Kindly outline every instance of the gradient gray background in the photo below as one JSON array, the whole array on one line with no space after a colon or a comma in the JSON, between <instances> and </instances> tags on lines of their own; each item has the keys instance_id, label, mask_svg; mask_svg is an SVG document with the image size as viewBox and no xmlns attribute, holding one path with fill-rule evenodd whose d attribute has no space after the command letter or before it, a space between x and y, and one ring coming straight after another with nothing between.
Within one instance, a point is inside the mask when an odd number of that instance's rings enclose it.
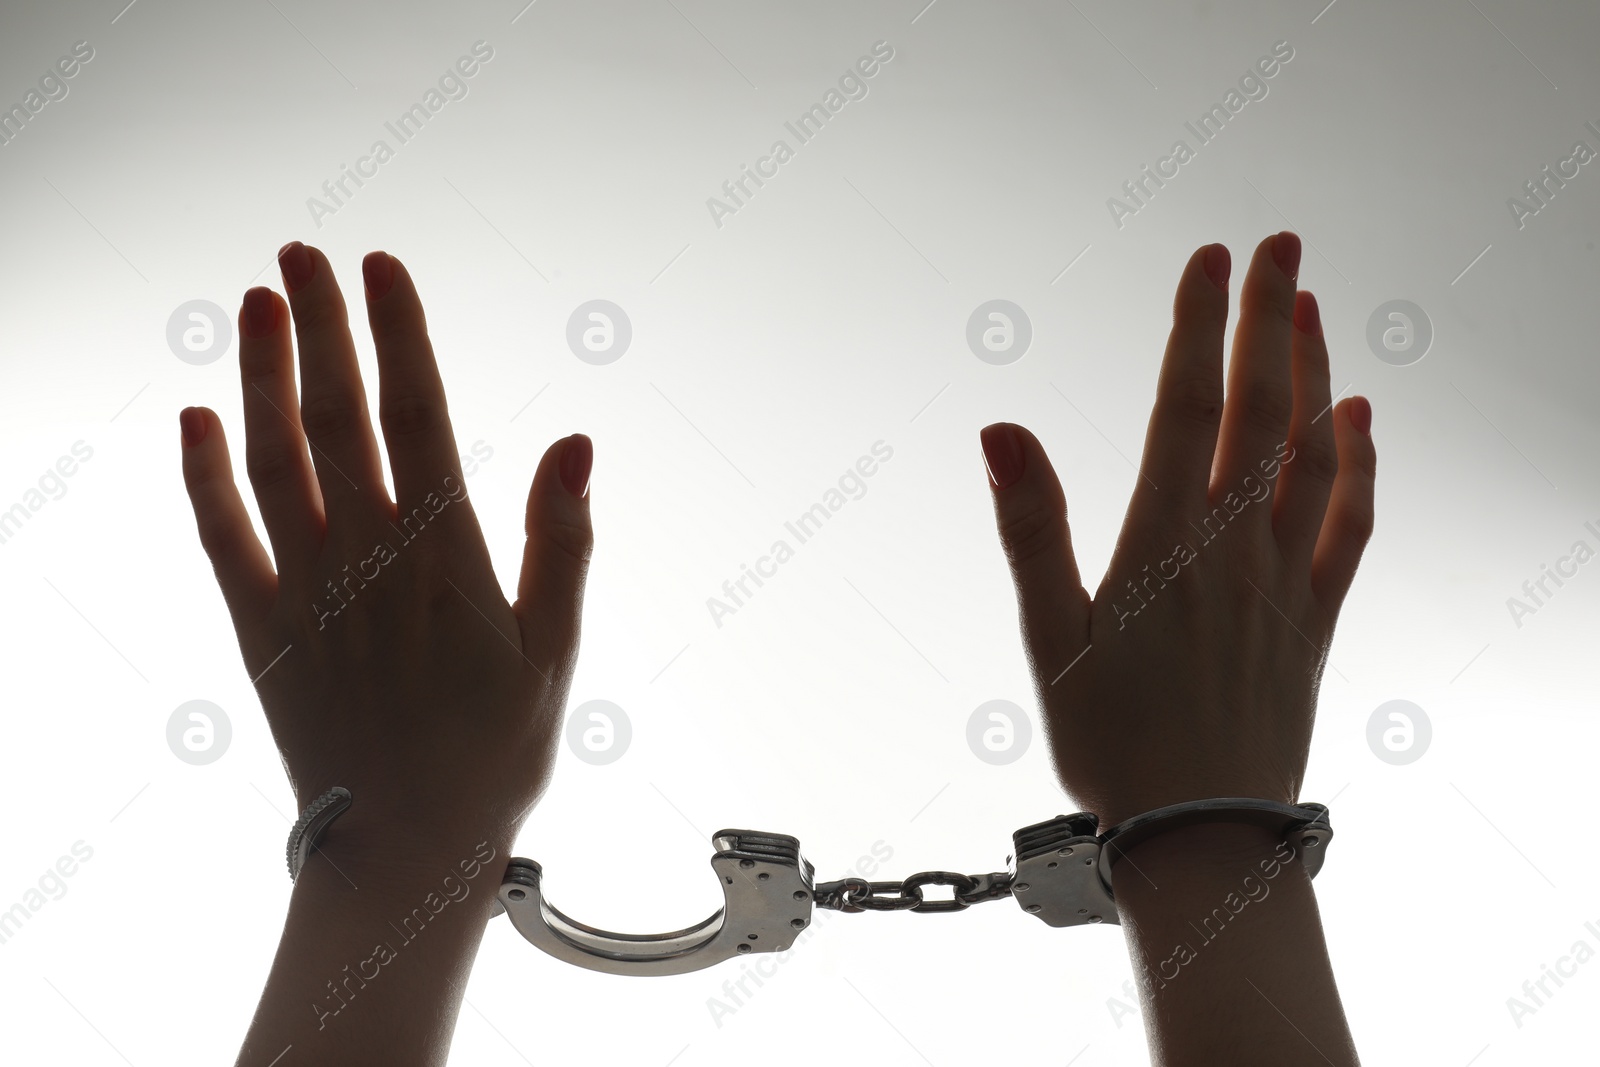
<instances>
[{"instance_id":1,"label":"gradient gray background","mask_svg":"<svg viewBox=\"0 0 1600 1067\"><path fill-rule=\"evenodd\" d=\"M1000 697L1036 713L978 447L978 428L1001 418L1034 428L1063 474L1086 582L1099 581L1131 489L1179 268L1197 245L1221 239L1235 254L1234 292L1256 241L1286 226L1306 239L1301 284L1320 298L1337 390L1371 397L1379 456L1377 531L1339 624L1303 798L1331 802L1339 838L1317 887L1341 989L1365 1063L1507 1064L1591 1058L1600 962L1586 965L1519 1027L1505 1003L1600 922L1590 829L1600 564L1586 566L1519 628L1505 603L1600 520L1593 404L1598 163L1589 165L1520 230L1505 203L1600 124L1600 11L1574 3L990 3L738 4L705 0L347 5L270 0L228 6L120 0L8 9L0 19L0 104L10 106L81 39L96 55L0 154L2 511L80 438L95 454L0 552L6 699L0 909L11 907L80 838L95 854L0 952L7 1058L129 1064L231 1062L265 977L289 891L280 848L294 805L198 540L180 476L177 411L200 402L221 411L243 476L235 346L206 367L181 363L165 343L172 309L205 298L234 315L246 287L280 284L272 256L291 238L325 248L358 308L360 256L381 247L407 261L425 301L462 448L482 440L494 455L468 482L505 584L514 585L526 486L547 442L578 429L593 436L595 553L573 702L612 699L632 717L633 747L608 767L563 756L517 850L544 863L551 898L586 922L639 932L685 926L718 905L708 834L738 825L795 834L822 878L838 877L879 839L895 853L884 872L1003 869L1012 829L1068 810L1040 741L1010 767L979 762L964 742L971 710ZM941 1066L1007 1055L1082 1066L1145 1063L1120 932L1048 929L1002 901L955 916L834 915L720 1028L706 1007L740 966L637 982L563 967L493 922L458 1026L453 1062L578 1062L795 1064L842 1056ZM704 604L880 438L895 450L867 488L720 629ZM881 39L896 53L855 100L720 229L704 203ZM1282 39L1295 57L1145 208L1117 228L1105 204ZM317 227L305 204L480 39L495 56L348 204ZM189 767L166 749L167 717L189 699L214 700L232 719L232 746L215 764ZM567 315L593 297L625 307L635 339L619 362L591 367L565 348ZM1009 367L980 363L963 338L972 309L1000 297L1031 316L1033 347ZM1366 347L1367 317L1393 298L1420 304L1436 334L1424 360L1395 368ZM1428 711L1433 745L1416 763L1391 767L1366 747L1372 709L1401 697ZM624 857L592 843L626 826L640 838Z\"/></svg>"}]
</instances>

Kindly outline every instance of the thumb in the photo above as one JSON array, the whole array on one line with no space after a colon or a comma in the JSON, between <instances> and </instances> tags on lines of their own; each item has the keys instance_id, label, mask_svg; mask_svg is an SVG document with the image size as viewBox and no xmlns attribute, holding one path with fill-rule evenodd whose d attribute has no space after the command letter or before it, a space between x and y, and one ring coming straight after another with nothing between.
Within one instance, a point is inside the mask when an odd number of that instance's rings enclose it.
<instances>
[{"instance_id":1,"label":"thumb","mask_svg":"<svg viewBox=\"0 0 1600 1067\"><path fill-rule=\"evenodd\" d=\"M1039 686L1051 685L1088 645L1091 598L1083 587L1073 551L1063 490L1044 449L1031 432L1016 424L996 423L981 430L981 440L993 497L999 536L1011 569L1029 658Z\"/></svg>"},{"instance_id":2,"label":"thumb","mask_svg":"<svg viewBox=\"0 0 1600 1067\"><path fill-rule=\"evenodd\" d=\"M584 434L574 434L549 446L535 473L528 498L525 523L526 542L514 609L522 628L524 652L535 665L550 665L553 673L569 674L577 655L583 594L593 542L588 495L588 486L593 457L592 441Z\"/></svg>"}]
</instances>

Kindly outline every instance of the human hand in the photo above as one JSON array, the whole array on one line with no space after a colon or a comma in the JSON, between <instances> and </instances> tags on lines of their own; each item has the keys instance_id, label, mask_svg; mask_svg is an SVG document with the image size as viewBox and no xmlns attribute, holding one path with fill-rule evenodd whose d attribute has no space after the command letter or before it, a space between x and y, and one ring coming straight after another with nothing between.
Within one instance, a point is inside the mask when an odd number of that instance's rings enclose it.
<instances>
[{"instance_id":1,"label":"human hand","mask_svg":"<svg viewBox=\"0 0 1600 1067\"><path fill-rule=\"evenodd\" d=\"M587 494L592 442L577 434L551 445L538 466L527 502L525 552L514 606L502 593L461 475L457 449L421 303L405 266L381 251L363 260L368 316L380 371L379 411L398 504L387 493L343 300L330 264L321 251L293 242L278 256L289 301L262 287L246 292L239 322L247 469L273 551L270 560L240 499L220 418L206 407L182 412L183 469L202 544L213 565L243 653L301 808L333 785L349 787L355 801L329 836L426 856L428 845L487 839L506 849L548 782L577 651L583 589L592 540ZM296 393L290 314L298 346L302 396Z\"/></svg>"},{"instance_id":2,"label":"human hand","mask_svg":"<svg viewBox=\"0 0 1600 1067\"><path fill-rule=\"evenodd\" d=\"M1230 795L1296 802L1308 755L1318 688L1337 617L1372 529L1375 458L1368 401L1355 396L1330 409L1328 356L1313 295L1295 290L1301 241L1287 230L1260 243L1245 279L1224 404L1222 350L1228 311L1226 247L1210 245L1192 255L1178 286L1170 334L1137 482L1107 574L1092 599L1079 578L1061 485L1039 441L1024 428L999 422L981 433L1001 538L1013 573L1026 647L1059 779L1080 806L1099 815L1102 829L1154 808L1194 799Z\"/></svg>"}]
</instances>

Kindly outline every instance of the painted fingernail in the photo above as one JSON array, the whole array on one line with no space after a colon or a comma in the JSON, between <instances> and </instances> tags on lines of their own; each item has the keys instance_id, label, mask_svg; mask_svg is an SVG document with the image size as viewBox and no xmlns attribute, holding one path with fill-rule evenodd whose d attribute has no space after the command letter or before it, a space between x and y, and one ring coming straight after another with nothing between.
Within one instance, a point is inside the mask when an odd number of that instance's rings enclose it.
<instances>
[{"instance_id":1,"label":"painted fingernail","mask_svg":"<svg viewBox=\"0 0 1600 1067\"><path fill-rule=\"evenodd\" d=\"M980 435L986 466L991 479L996 488L1003 489L1015 483L1023 473L1024 459L1019 438L1014 427L1006 423L997 423L983 428Z\"/></svg>"},{"instance_id":2,"label":"painted fingernail","mask_svg":"<svg viewBox=\"0 0 1600 1067\"><path fill-rule=\"evenodd\" d=\"M1312 293L1308 291L1301 291L1296 294L1293 316L1294 326L1303 333L1316 337L1321 337L1321 328L1318 304Z\"/></svg>"},{"instance_id":3,"label":"painted fingernail","mask_svg":"<svg viewBox=\"0 0 1600 1067\"><path fill-rule=\"evenodd\" d=\"M374 300L382 298L390 289L393 279L393 262L386 252L375 251L368 254L363 261L363 277L368 298Z\"/></svg>"},{"instance_id":4,"label":"painted fingernail","mask_svg":"<svg viewBox=\"0 0 1600 1067\"><path fill-rule=\"evenodd\" d=\"M204 440L206 433L206 423L203 415L197 407L187 407L180 412L180 426L184 447L194 447Z\"/></svg>"},{"instance_id":5,"label":"painted fingernail","mask_svg":"<svg viewBox=\"0 0 1600 1067\"><path fill-rule=\"evenodd\" d=\"M559 465L560 478L565 488L575 496L584 497L587 493L593 458L592 440L582 434L573 434L566 440Z\"/></svg>"},{"instance_id":6,"label":"painted fingernail","mask_svg":"<svg viewBox=\"0 0 1600 1067\"><path fill-rule=\"evenodd\" d=\"M243 305L243 330L247 337L260 338L270 335L275 328L277 311L276 302L270 289L263 287L254 287L245 294Z\"/></svg>"},{"instance_id":7,"label":"painted fingernail","mask_svg":"<svg viewBox=\"0 0 1600 1067\"><path fill-rule=\"evenodd\" d=\"M1350 418L1353 425L1365 435L1370 436L1371 431L1372 409L1370 403L1365 397L1358 396L1353 398L1350 410Z\"/></svg>"},{"instance_id":8,"label":"painted fingernail","mask_svg":"<svg viewBox=\"0 0 1600 1067\"><path fill-rule=\"evenodd\" d=\"M1296 279L1301 256L1301 242L1298 236L1291 231L1283 231L1274 236L1272 252L1273 258L1285 275L1292 281Z\"/></svg>"},{"instance_id":9,"label":"painted fingernail","mask_svg":"<svg viewBox=\"0 0 1600 1067\"><path fill-rule=\"evenodd\" d=\"M299 290L309 283L314 273L314 263L307 248L300 241L293 241L283 246L278 253L280 268L286 287L291 293Z\"/></svg>"},{"instance_id":10,"label":"painted fingernail","mask_svg":"<svg viewBox=\"0 0 1600 1067\"><path fill-rule=\"evenodd\" d=\"M1226 292L1231 270L1231 256L1226 246L1220 243L1210 245L1205 255L1204 268L1207 275L1217 288Z\"/></svg>"}]
</instances>

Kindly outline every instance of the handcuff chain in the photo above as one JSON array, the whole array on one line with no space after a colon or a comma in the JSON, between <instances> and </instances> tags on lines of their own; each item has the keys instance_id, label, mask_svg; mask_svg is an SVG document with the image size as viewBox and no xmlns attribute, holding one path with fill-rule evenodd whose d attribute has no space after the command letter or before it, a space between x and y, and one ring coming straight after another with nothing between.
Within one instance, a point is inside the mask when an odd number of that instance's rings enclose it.
<instances>
[{"instance_id":1,"label":"handcuff chain","mask_svg":"<svg viewBox=\"0 0 1600 1067\"><path fill-rule=\"evenodd\" d=\"M972 904L1009 897L1012 892L1014 876L1006 871L976 876L944 871L923 871L899 881L870 881L856 876L817 884L813 889L813 902L816 907L847 912L883 911L950 912L964 910ZM924 885L952 886L955 891L949 900L926 900L921 891Z\"/></svg>"}]
</instances>

